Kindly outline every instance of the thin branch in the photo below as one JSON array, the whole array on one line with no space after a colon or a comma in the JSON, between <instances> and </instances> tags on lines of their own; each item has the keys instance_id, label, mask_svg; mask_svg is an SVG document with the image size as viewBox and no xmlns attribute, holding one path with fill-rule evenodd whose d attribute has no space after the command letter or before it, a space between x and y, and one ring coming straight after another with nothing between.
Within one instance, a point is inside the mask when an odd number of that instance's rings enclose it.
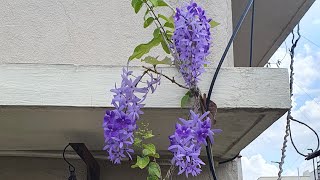
<instances>
[{"instance_id":1,"label":"thin branch","mask_svg":"<svg viewBox=\"0 0 320 180\"><path fill-rule=\"evenodd\" d=\"M166 75L161 73L162 72L159 72L155 69L151 69L147 67L143 66L141 66L147 70L145 71L149 71L155 73L164 77L173 83L177 85L182 88L190 90L189 89L189 88L183 85L182 85L175 81L174 77L172 78L170 78L170 77Z\"/></svg>"},{"instance_id":2,"label":"thin branch","mask_svg":"<svg viewBox=\"0 0 320 180\"><path fill-rule=\"evenodd\" d=\"M147 6L149 10L152 14L154 17L154 18L158 23L163 32L164 33L167 40L168 41L172 44L172 41L167 37L166 32L163 25L161 23L159 19L155 13L152 6L150 6L146 1L145 3ZM169 49L169 46L168 47Z\"/></svg>"}]
</instances>

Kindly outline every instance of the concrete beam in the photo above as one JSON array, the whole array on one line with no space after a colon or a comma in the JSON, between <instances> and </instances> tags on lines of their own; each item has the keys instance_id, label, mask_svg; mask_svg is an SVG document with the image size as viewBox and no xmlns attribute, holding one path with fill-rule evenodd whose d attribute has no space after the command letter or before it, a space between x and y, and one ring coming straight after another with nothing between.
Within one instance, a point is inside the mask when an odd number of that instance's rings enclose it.
<instances>
[{"instance_id":1,"label":"concrete beam","mask_svg":"<svg viewBox=\"0 0 320 180\"><path fill-rule=\"evenodd\" d=\"M109 90L114 88L115 83L121 83L121 75L122 67L116 66L87 66L65 65L25 64L0 64L0 105L27 106L61 106L84 107L110 107L110 103L112 98L112 94ZM290 106L290 102L288 86L288 75L286 69L254 68L222 68L216 82L215 86L213 90L212 99L220 108L257 108L288 109ZM161 85L157 90L155 94L147 96L146 107L173 108L180 108L180 99L187 91L179 87L164 78ZM215 68L207 68L205 73L202 77L199 86L203 93L207 93L212 77L215 71ZM174 76L177 81L183 84L181 76L175 68L159 68L164 73ZM142 73L143 69L136 67L130 67L138 75Z\"/></svg>"},{"instance_id":2,"label":"concrete beam","mask_svg":"<svg viewBox=\"0 0 320 180\"><path fill-rule=\"evenodd\" d=\"M46 65L24 64L5 64L0 66L0 103L1 107L0 112L0 136L1 150L60 150L66 144L70 142L85 142L89 149L100 151L103 146L103 134L101 125L104 112L112 98L109 89L113 88L115 82L120 82L121 67L96 66ZM216 128L222 129L223 133L217 136L214 148L214 156L221 159L230 158L237 154L275 121L286 112L290 105L290 101L288 93L288 84L287 71L283 69L255 68L223 68L215 86L212 100L218 104L218 111ZM167 137L172 134L178 117L187 117L187 109L180 109L180 99L186 91L163 79L162 83L156 93L149 95L142 119L150 123L150 128L154 130L156 145L163 155L167 154L168 141ZM211 80L212 73L207 73L202 77L201 90L206 92ZM174 76L178 74L175 68L162 68L163 72ZM214 72L215 69L207 68L207 72ZM136 71L142 70L136 67L132 67ZM178 76L177 81L183 82Z\"/></svg>"}]
</instances>

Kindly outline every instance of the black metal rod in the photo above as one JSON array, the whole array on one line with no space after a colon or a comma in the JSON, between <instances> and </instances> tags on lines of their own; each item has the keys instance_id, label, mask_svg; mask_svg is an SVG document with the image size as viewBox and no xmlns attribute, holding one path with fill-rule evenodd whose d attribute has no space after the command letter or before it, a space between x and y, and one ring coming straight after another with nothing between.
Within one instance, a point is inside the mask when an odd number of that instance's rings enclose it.
<instances>
[{"instance_id":1,"label":"black metal rod","mask_svg":"<svg viewBox=\"0 0 320 180\"><path fill-rule=\"evenodd\" d=\"M254 26L255 6L255 1L253 0L252 7L251 21L251 25L250 40L250 61L249 66L252 67L253 50L253 40Z\"/></svg>"},{"instance_id":2,"label":"black metal rod","mask_svg":"<svg viewBox=\"0 0 320 180\"><path fill-rule=\"evenodd\" d=\"M206 141L207 141L206 151L209 164L209 167L214 180L218 180L217 179L213 163L212 154L211 155L212 150L211 148L211 144L210 140L207 139Z\"/></svg>"},{"instance_id":3,"label":"black metal rod","mask_svg":"<svg viewBox=\"0 0 320 180\"><path fill-rule=\"evenodd\" d=\"M87 166L87 180L100 180L100 167L97 161L96 160L87 148L84 143L68 143L81 158L85 163Z\"/></svg>"},{"instance_id":4,"label":"black metal rod","mask_svg":"<svg viewBox=\"0 0 320 180\"><path fill-rule=\"evenodd\" d=\"M214 85L218 74L220 70L226 56L228 51L229 51L230 47L232 44L245 18L248 13L249 10L252 5L254 0L249 0L246 7L237 24L230 39L222 56L216 70L212 80L211 83L209 90L207 95L208 95L206 102L207 109L210 101L213 88Z\"/></svg>"},{"instance_id":5,"label":"black metal rod","mask_svg":"<svg viewBox=\"0 0 320 180\"><path fill-rule=\"evenodd\" d=\"M206 100L206 111L208 111L210 99L211 99L211 95L213 90L213 87L217 78L217 76L219 72L227 54L234 40L237 35L240 28L248 12L252 5L254 0L249 0L244 11L241 16L235 28L232 35L220 60L211 82L209 90L207 94L208 96ZM206 149L207 153L207 156L209 163L210 170L214 179L214 180L218 180L217 179L214 168L213 163L211 152L211 145L210 140L206 139L207 143Z\"/></svg>"},{"instance_id":6,"label":"black metal rod","mask_svg":"<svg viewBox=\"0 0 320 180\"><path fill-rule=\"evenodd\" d=\"M308 155L307 154L306 160L309 160L314 158L320 156L320 150L319 150L317 151L316 151Z\"/></svg>"},{"instance_id":7,"label":"black metal rod","mask_svg":"<svg viewBox=\"0 0 320 180\"><path fill-rule=\"evenodd\" d=\"M313 158L313 168L314 180L316 180L315 166L315 163ZM312 154L314 152L313 149L306 149L309 150L311 151Z\"/></svg>"}]
</instances>

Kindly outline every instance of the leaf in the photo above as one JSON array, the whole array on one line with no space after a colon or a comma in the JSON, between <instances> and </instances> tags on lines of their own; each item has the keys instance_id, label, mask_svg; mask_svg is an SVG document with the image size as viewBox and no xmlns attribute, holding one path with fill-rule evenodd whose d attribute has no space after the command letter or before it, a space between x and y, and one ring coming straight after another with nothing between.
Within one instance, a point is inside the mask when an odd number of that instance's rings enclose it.
<instances>
[{"instance_id":1,"label":"leaf","mask_svg":"<svg viewBox=\"0 0 320 180\"><path fill-rule=\"evenodd\" d=\"M134 8L137 2L141 0L132 0L131 3L132 7Z\"/></svg>"},{"instance_id":2,"label":"leaf","mask_svg":"<svg viewBox=\"0 0 320 180\"><path fill-rule=\"evenodd\" d=\"M149 176L148 175L147 180L158 180L160 179L156 176Z\"/></svg>"},{"instance_id":3,"label":"leaf","mask_svg":"<svg viewBox=\"0 0 320 180\"><path fill-rule=\"evenodd\" d=\"M143 62L153 65L165 64L172 65L172 62L170 58L166 57L162 60L160 62L157 58L159 57L154 58L156 57L147 56L147 57L141 60L141 62Z\"/></svg>"},{"instance_id":4,"label":"leaf","mask_svg":"<svg viewBox=\"0 0 320 180\"><path fill-rule=\"evenodd\" d=\"M210 100L209 102L208 109L210 113L209 112L209 117L214 125L215 123L216 125L216 118L217 110L217 106L215 102L214 104L214 102ZM206 104L207 98L205 94L202 97L202 103Z\"/></svg>"},{"instance_id":5,"label":"leaf","mask_svg":"<svg viewBox=\"0 0 320 180\"><path fill-rule=\"evenodd\" d=\"M166 27L170 28L174 28L174 24L170 22L167 22L163 25Z\"/></svg>"},{"instance_id":6,"label":"leaf","mask_svg":"<svg viewBox=\"0 0 320 180\"><path fill-rule=\"evenodd\" d=\"M143 153L144 156L149 156L153 155L152 151L151 151L148 149L143 149L142 153Z\"/></svg>"},{"instance_id":7,"label":"leaf","mask_svg":"<svg viewBox=\"0 0 320 180\"><path fill-rule=\"evenodd\" d=\"M148 169L148 171L149 175L153 176L157 176L159 178L161 177L161 173L159 164L158 164L155 162L150 162Z\"/></svg>"},{"instance_id":8,"label":"leaf","mask_svg":"<svg viewBox=\"0 0 320 180\"><path fill-rule=\"evenodd\" d=\"M143 147L144 148L150 151L152 153L150 154L155 154L156 152L156 148L154 144L148 143L150 144L144 144Z\"/></svg>"},{"instance_id":9,"label":"leaf","mask_svg":"<svg viewBox=\"0 0 320 180\"><path fill-rule=\"evenodd\" d=\"M140 167L136 164L135 164L130 167L133 168Z\"/></svg>"},{"instance_id":10,"label":"leaf","mask_svg":"<svg viewBox=\"0 0 320 180\"><path fill-rule=\"evenodd\" d=\"M138 13L140 10L143 4L143 1L141 0L132 0L132 3L131 4L135 11L135 13Z\"/></svg>"},{"instance_id":11,"label":"leaf","mask_svg":"<svg viewBox=\"0 0 320 180\"><path fill-rule=\"evenodd\" d=\"M165 16L161 14L158 14L158 18L160 18L168 22L170 21L169 18L168 18Z\"/></svg>"},{"instance_id":12,"label":"leaf","mask_svg":"<svg viewBox=\"0 0 320 180\"><path fill-rule=\"evenodd\" d=\"M130 61L136 58L137 59L141 58L144 54L148 53L152 48L159 45L161 41L161 37L159 37L161 36L153 38L150 42L149 42L145 44L141 44L137 46L134 50L133 54L129 57L129 61Z\"/></svg>"},{"instance_id":13,"label":"leaf","mask_svg":"<svg viewBox=\"0 0 320 180\"><path fill-rule=\"evenodd\" d=\"M152 156L156 158L160 158L160 155L157 153L153 154Z\"/></svg>"},{"instance_id":14,"label":"leaf","mask_svg":"<svg viewBox=\"0 0 320 180\"><path fill-rule=\"evenodd\" d=\"M170 54L170 51L165 41L162 39L161 42L162 47L164 51L168 54Z\"/></svg>"},{"instance_id":15,"label":"leaf","mask_svg":"<svg viewBox=\"0 0 320 180\"><path fill-rule=\"evenodd\" d=\"M219 23L215 21L211 20L209 23L211 27L212 28L213 28L219 25L221 23Z\"/></svg>"},{"instance_id":16,"label":"leaf","mask_svg":"<svg viewBox=\"0 0 320 180\"><path fill-rule=\"evenodd\" d=\"M144 20L146 20L146 18L150 11L151 10L147 9L144 16Z\"/></svg>"},{"instance_id":17,"label":"leaf","mask_svg":"<svg viewBox=\"0 0 320 180\"><path fill-rule=\"evenodd\" d=\"M158 37L160 34L160 28L156 28L153 33L154 38L155 37Z\"/></svg>"},{"instance_id":18,"label":"leaf","mask_svg":"<svg viewBox=\"0 0 320 180\"><path fill-rule=\"evenodd\" d=\"M136 137L134 139L134 145L139 145L142 141L140 138Z\"/></svg>"},{"instance_id":19,"label":"leaf","mask_svg":"<svg viewBox=\"0 0 320 180\"><path fill-rule=\"evenodd\" d=\"M150 0L150 1L153 5L155 7L159 6L158 5L158 0Z\"/></svg>"},{"instance_id":20,"label":"leaf","mask_svg":"<svg viewBox=\"0 0 320 180\"><path fill-rule=\"evenodd\" d=\"M143 169L149 164L150 160L148 156L143 157L137 156L137 160L136 164L131 166L132 168L133 166L133 168L138 166L140 169Z\"/></svg>"},{"instance_id":21,"label":"leaf","mask_svg":"<svg viewBox=\"0 0 320 180\"><path fill-rule=\"evenodd\" d=\"M191 92L189 91L182 97L181 102L181 106L182 108L186 107L189 103L190 102Z\"/></svg>"},{"instance_id":22,"label":"leaf","mask_svg":"<svg viewBox=\"0 0 320 180\"><path fill-rule=\"evenodd\" d=\"M145 139L148 139L154 137L153 133L152 135L152 130L149 130L151 131L146 131L148 132L144 133L142 137Z\"/></svg>"},{"instance_id":23,"label":"leaf","mask_svg":"<svg viewBox=\"0 0 320 180\"><path fill-rule=\"evenodd\" d=\"M174 24L174 20L173 15L169 17L169 21L167 21L171 23Z\"/></svg>"},{"instance_id":24,"label":"leaf","mask_svg":"<svg viewBox=\"0 0 320 180\"><path fill-rule=\"evenodd\" d=\"M150 25L154 20L154 18L152 17L151 17L147 18L147 19L144 23L144 28L149 27L147 26L151 26Z\"/></svg>"},{"instance_id":25,"label":"leaf","mask_svg":"<svg viewBox=\"0 0 320 180\"><path fill-rule=\"evenodd\" d=\"M167 6L169 5L162 0L158 0L158 6Z\"/></svg>"}]
</instances>

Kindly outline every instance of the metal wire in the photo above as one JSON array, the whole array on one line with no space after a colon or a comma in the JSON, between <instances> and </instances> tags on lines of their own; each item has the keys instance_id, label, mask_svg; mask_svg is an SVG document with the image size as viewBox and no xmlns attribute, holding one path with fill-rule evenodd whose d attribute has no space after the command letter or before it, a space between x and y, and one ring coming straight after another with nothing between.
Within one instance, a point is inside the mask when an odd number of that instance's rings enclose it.
<instances>
[{"instance_id":1,"label":"metal wire","mask_svg":"<svg viewBox=\"0 0 320 180\"><path fill-rule=\"evenodd\" d=\"M206 107L208 107L211 98L212 90L213 92L213 87L217 78L217 76L219 72L227 54L235 38L236 37L239 30L242 24L252 5L254 0L249 0L244 11L241 16L235 28L234 29L233 33L230 39L222 56L220 60L218 65L211 82L209 90L207 94L208 96L206 102Z\"/></svg>"},{"instance_id":2,"label":"metal wire","mask_svg":"<svg viewBox=\"0 0 320 180\"><path fill-rule=\"evenodd\" d=\"M295 119L292 116L290 120L294 121L303 125L307 127L316 135L317 139L317 147L315 151L319 150L320 140L319 141L319 136L315 130L305 123ZM301 155L302 156L306 157L309 155L306 155L300 152L297 148L293 141L291 133L291 129L289 126L290 139L293 146L297 153Z\"/></svg>"},{"instance_id":3,"label":"metal wire","mask_svg":"<svg viewBox=\"0 0 320 180\"><path fill-rule=\"evenodd\" d=\"M63 151L63 158L66 163L67 161L67 163L69 166L69 171L71 172L75 172L75 167L65 158L65 154L66 150L70 145L69 143L68 146L67 144Z\"/></svg>"},{"instance_id":4,"label":"metal wire","mask_svg":"<svg viewBox=\"0 0 320 180\"><path fill-rule=\"evenodd\" d=\"M255 0L249 0L247 4L245 9L239 19L237 24L233 31L232 35L220 60L218 65L211 82L209 90L207 94L208 96L206 100L206 111L208 111L210 99L211 99L211 96L215 82L217 78L219 72L223 63L230 48L234 40L237 35L240 28L252 5L254 1ZM214 179L215 180L217 180L213 164L212 156L211 151L212 153L212 146L209 139L207 139L207 144L206 148L207 156L209 163L210 170Z\"/></svg>"},{"instance_id":5,"label":"metal wire","mask_svg":"<svg viewBox=\"0 0 320 180\"><path fill-rule=\"evenodd\" d=\"M252 67L253 50L253 38L254 26L255 6L255 1L253 0L252 7L251 21L251 25L250 38L250 61L249 66Z\"/></svg>"}]
</instances>

